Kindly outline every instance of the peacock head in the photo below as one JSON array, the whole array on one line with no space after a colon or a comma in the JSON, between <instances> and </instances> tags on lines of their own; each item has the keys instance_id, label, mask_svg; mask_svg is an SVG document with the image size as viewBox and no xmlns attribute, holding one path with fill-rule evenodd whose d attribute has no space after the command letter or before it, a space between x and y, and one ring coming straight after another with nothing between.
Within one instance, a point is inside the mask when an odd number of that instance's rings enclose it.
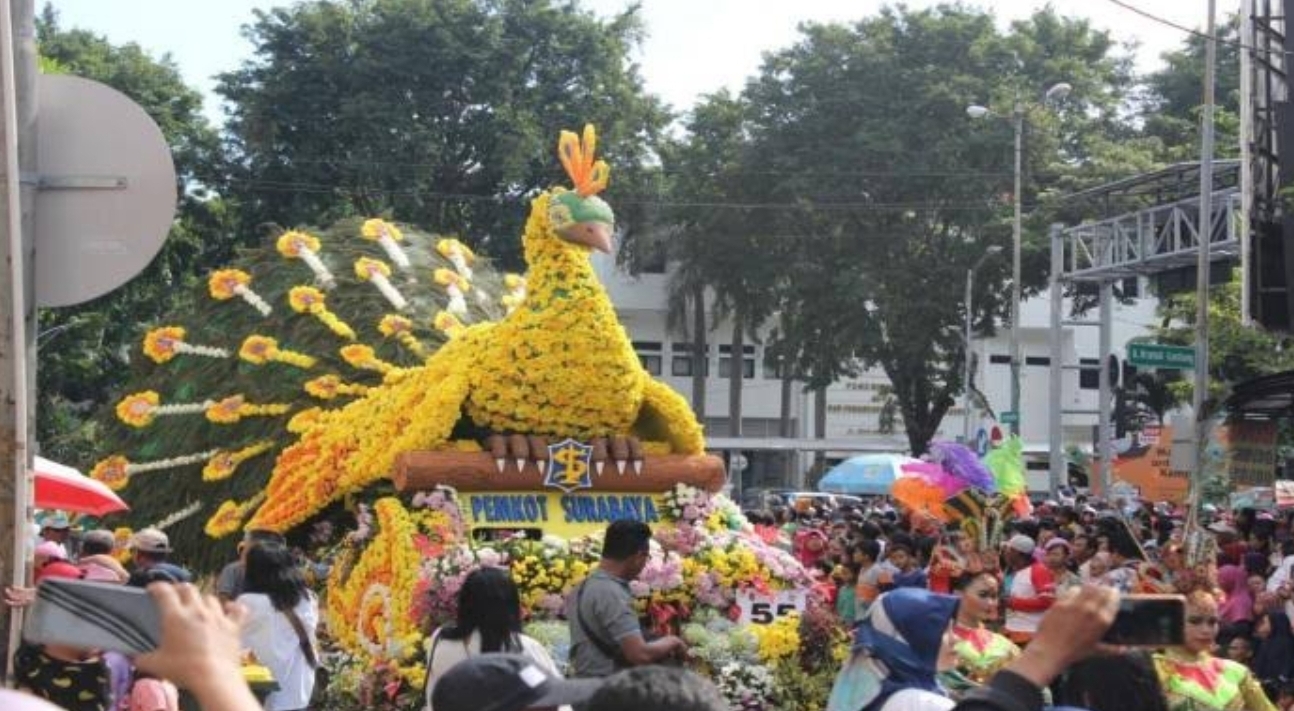
<instances>
[{"instance_id":1,"label":"peacock head","mask_svg":"<svg viewBox=\"0 0 1294 711\"><path fill-rule=\"evenodd\" d=\"M559 158L573 182L574 189L555 188L551 192L548 208L549 221L555 233L567 242L610 254L616 218L611 207L596 195L606 188L609 178L609 168L604 161L594 159L596 144L596 133L592 125L585 125L582 138L569 131L562 131L559 141Z\"/></svg>"}]
</instances>

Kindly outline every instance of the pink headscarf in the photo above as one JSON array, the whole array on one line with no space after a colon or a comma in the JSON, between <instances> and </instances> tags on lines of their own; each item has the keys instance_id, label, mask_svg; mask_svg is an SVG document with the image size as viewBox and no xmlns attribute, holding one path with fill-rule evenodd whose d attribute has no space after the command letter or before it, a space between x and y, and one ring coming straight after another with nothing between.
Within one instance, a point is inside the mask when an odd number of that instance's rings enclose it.
<instances>
[{"instance_id":1,"label":"pink headscarf","mask_svg":"<svg viewBox=\"0 0 1294 711\"><path fill-rule=\"evenodd\" d=\"M1225 598L1219 609L1219 617L1224 624L1232 624L1243 621L1249 621L1253 619L1253 599L1247 587L1247 576L1245 570L1239 566L1233 565L1227 565L1219 568L1217 574L1219 586L1225 594Z\"/></svg>"}]
</instances>

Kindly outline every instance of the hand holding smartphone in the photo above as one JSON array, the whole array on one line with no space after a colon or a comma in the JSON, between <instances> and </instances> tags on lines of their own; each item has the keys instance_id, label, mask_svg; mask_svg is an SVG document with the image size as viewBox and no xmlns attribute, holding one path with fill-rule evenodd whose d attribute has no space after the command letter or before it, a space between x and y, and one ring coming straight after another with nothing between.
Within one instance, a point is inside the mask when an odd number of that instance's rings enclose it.
<instances>
[{"instance_id":1,"label":"hand holding smartphone","mask_svg":"<svg viewBox=\"0 0 1294 711\"><path fill-rule=\"evenodd\" d=\"M1115 620L1102 639L1103 643L1122 646L1145 647L1166 647L1184 644L1185 628L1185 598L1180 595L1126 595L1121 598Z\"/></svg>"},{"instance_id":2,"label":"hand holding smartphone","mask_svg":"<svg viewBox=\"0 0 1294 711\"><path fill-rule=\"evenodd\" d=\"M36 598L24 626L24 639L35 644L51 644L90 649L115 651L133 656L155 650L160 641L162 629L156 603L145 589L120 585L79 580L50 578L42 582L36 592Z\"/></svg>"}]
</instances>

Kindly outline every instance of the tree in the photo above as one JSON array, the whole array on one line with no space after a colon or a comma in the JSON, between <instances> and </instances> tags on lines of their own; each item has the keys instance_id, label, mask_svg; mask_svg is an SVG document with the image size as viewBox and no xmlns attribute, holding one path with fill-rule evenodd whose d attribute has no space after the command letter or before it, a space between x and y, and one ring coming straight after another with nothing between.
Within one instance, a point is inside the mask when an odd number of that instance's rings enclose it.
<instances>
[{"instance_id":1,"label":"tree","mask_svg":"<svg viewBox=\"0 0 1294 711\"><path fill-rule=\"evenodd\" d=\"M255 58L221 77L218 92L230 102L228 130L237 165L226 189L240 202L245 230L326 221L352 215L392 214L405 221L455 233L507 264L519 264L519 239L528 196L561 180L550 159L557 130L596 123L603 155L614 170L608 200L618 208L622 228L643 229L646 219L634 210L642 201L621 198L643 193L649 182L638 169L650 155L668 116L657 100L645 94L627 52L642 34L635 7L605 22L572 2L516 0L324 0L258 12L247 34L255 48Z\"/></svg>"},{"instance_id":2,"label":"tree","mask_svg":"<svg viewBox=\"0 0 1294 711\"><path fill-rule=\"evenodd\" d=\"M1240 308L1242 284L1236 269L1228 282L1212 286L1209 295L1209 360L1208 367L1209 385L1208 406L1211 410L1233 384L1261 376L1294 369L1294 348L1290 338L1245 324ZM1155 332L1157 342L1181 345L1193 345L1196 341L1196 295L1192 292L1172 296L1160 302L1158 311L1161 321ZM1169 385L1174 395L1182 401L1191 400L1193 391L1193 380L1183 379Z\"/></svg>"},{"instance_id":3,"label":"tree","mask_svg":"<svg viewBox=\"0 0 1294 711\"><path fill-rule=\"evenodd\" d=\"M856 364L885 370L913 452L923 452L961 388L963 286L966 271L991 243L1008 247L1011 166L1010 127L969 123L964 107L978 102L1008 115L1015 96L1027 101L1062 78L1075 86L1074 97L1056 111L1030 113L1025 202L1030 205L1079 171L1071 168L1105 147L1091 137L1119 123L1122 100L1133 83L1129 60L1116 54L1110 37L1046 9L1002 35L985 12L947 6L932 10L887 9L854 25L806 25L798 45L767 56L760 74L748 84L746 95L752 106L752 168L771 177L761 202L782 207L768 223L797 243L794 254L817 267L795 266L798 273L828 275L829 292L811 308L798 308L797 334L817 333L845 344L825 351L837 361L819 364L822 373L838 373ZM1006 309L1003 284L1009 260L992 260L978 275L974 319L985 331ZM1046 274L1042 229L1027 233L1026 288L1041 286Z\"/></svg>"},{"instance_id":4,"label":"tree","mask_svg":"<svg viewBox=\"0 0 1294 711\"><path fill-rule=\"evenodd\" d=\"M108 400L111 389L137 349L139 325L157 319L184 285L229 257L235 245L227 204L205 189L220 168L221 156L218 137L201 113L201 95L184 83L170 58L153 59L136 45L114 46L102 37L85 31L60 28L56 13L47 4L37 25L42 70L71 73L107 84L135 100L160 127L172 151L181 188L176 221L160 253L140 275L119 289L85 304L55 309L44 309L39 312L38 439L48 457L85 464L98 445L89 413Z\"/></svg>"},{"instance_id":5,"label":"tree","mask_svg":"<svg viewBox=\"0 0 1294 711\"><path fill-rule=\"evenodd\" d=\"M1148 94L1140 111L1145 123L1144 134L1159 142L1159 158L1165 162L1198 161L1200 153L1200 112L1203 96L1206 42L1202 35L1187 35L1182 49L1164 54L1165 67L1147 78ZM1218 159L1239 157L1240 98L1239 19L1234 15L1218 26L1217 61L1215 78L1216 114L1216 142Z\"/></svg>"}]
</instances>

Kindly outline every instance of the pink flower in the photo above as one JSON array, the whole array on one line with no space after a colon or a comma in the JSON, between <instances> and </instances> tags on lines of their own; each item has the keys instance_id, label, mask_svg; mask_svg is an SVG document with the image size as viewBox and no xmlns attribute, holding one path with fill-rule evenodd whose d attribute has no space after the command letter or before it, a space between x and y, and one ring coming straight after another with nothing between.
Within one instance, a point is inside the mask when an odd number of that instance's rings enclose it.
<instances>
[{"instance_id":1,"label":"pink flower","mask_svg":"<svg viewBox=\"0 0 1294 711\"><path fill-rule=\"evenodd\" d=\"M483 567L498 567L502 561L502 556L496 551L491 548L482 548L477 551L477 559Z\"/></svg>"},{"instance_id":2,"label":"pink flower","mask_svg":"<svg viewBox=\"0 0 1294 711\"><path fill-rule=\"evenodd\" d=\"M640 580L635 580L630 582L629 586L631 594L636 597L645 597L649 595L651 590L647 583L645 583Z\"/></svg>"},{"instance_id":3,"label":"pink flower","mask_svg":"<svg viewBox=\"0 0 1294 711\"><path fill-rule=\"evenodd\" d=\"M700 517L700 511L696 505L689 504L683 508L682 518L687 521L694 521Z\"/></svg>"}]
</instances>

